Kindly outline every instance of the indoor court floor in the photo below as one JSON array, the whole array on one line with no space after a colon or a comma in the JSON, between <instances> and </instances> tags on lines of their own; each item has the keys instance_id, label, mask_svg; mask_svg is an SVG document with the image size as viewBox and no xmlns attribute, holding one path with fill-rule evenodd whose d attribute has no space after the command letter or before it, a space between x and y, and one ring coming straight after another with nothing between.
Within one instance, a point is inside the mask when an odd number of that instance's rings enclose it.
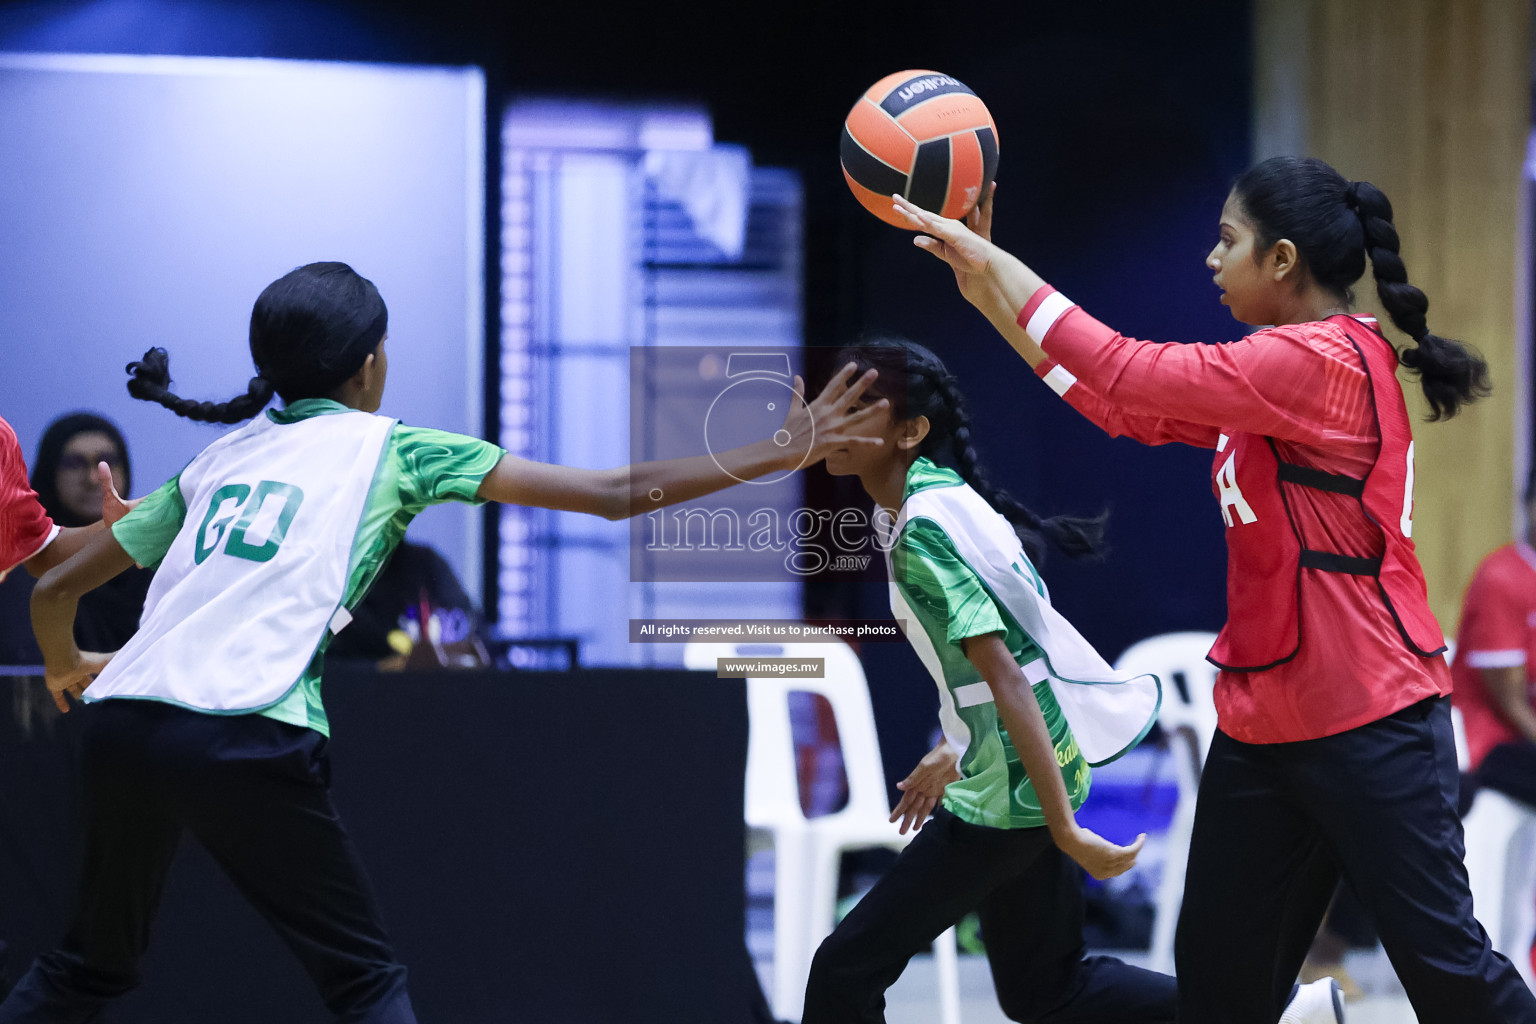
<instances>
[{"instance_id":1,"label":"indoor court floor","mask_svg":"<svg viewBox=\"0 0 1536 1024\"><path fill-rule=\"evenodd\" d=\"M1384 953L1379 950L1351 955L1346 962L1347 967L1366 992L1365 998L1346 1005L1346 1024L1418 1024ZM933 1024L937 1019L938 1008L931 957L922 956L915 959L888 995L887 1024ZM963 1024L1010 1024L996 1003L984 956L961 956L959 965ZM1117 954L1129 962L1137 962L1138 954Z\"/></svg>"}]
</instances>

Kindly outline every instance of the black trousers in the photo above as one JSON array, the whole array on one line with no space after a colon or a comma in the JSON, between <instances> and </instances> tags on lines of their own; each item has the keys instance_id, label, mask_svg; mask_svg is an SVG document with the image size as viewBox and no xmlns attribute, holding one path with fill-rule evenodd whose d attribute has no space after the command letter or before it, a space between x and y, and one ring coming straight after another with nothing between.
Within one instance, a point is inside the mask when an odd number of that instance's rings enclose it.
<instances>
[{"instance_id":1,"label":"black trousers","mask_svg":"<svg viewBox=\"0 0 1536 1024\"><path fill-rule=\"evenodd\" d=\"M1084 957L1083 871L1053 845L1046 828L1009 830L974 826L940 808L886 873L822 944L812 962L802 1024L848 1024L884 1021L885 993L913 956L972 909L977 911L1000 1006L1011 1020L1074 1024L1155 1024L1174 1020L1175 980L1107 957Z\"/></svg>"},{"instance_id":2,"label":"black trousers","mask_svg":"<svg viewBox=\"0 0 1536 1024\"><path fill-rule=\"evenodd\" d=\"M415 1024L402 966L394 958L359 858L329 799L326 739L316 732L254 715L215 716L142 700L113 699L85 706L81 758L86 840L76 915L60 948L41 956L0 1006L0 1024L90 1022L108 1001L134 988L169 866L184 829L194 835L302 962L337 1020L373 1024Z\"/></svg>"},{"instance_id":3,"label":"black trousers","mask_svg":"<svg viewBox=\"0 0 1536 1024\"><path fill-rule=\"evenodd\" d=\"M1459 783L1448 700L1432 698L1358 729L1313 741L1258 745L1241 743L1217 731L1202 776L1176 944L1180 1024L1275 1024L1342 871L1370 915L1421 1024L1536 1024L1536 1002L1509 961L1491 949L1487 935L1474 918L1457 807Z\"/></svg>"},{"instance_id":4,"label":"black trousers","mask_svg":"<svg viewBox=\"0 0 1536 1024\"><path fill-rule=\"evenodd\" d=\"M1536 807L1536 744L1522 741L1500 744L1490 750L1475 774L1477 785L1497 790L1531 807Z\"/></svg>"}]
</instances>

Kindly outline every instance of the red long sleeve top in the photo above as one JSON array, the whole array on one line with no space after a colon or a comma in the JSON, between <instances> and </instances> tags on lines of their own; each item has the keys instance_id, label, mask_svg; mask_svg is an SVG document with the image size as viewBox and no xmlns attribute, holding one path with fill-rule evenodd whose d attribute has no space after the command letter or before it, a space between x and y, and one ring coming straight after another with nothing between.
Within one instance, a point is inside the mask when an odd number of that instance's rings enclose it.
<instances>
[{"instance_id":1,"label":"red long sleeve top","mask_svg":"<svg viewBox=\"0 0 1536 1024\"><path fill-rule=\"evenodd\" d=\"M0 579L4 578L10 570L42 550L58 534L58 529L44 510L29 483L25 463L14 431L4 419L0 417Z\"/></svg>"},{"instance_id":2,"label":"red long sleeve top","mask_svg":"<svg viewBox=\"0 0 1536 1024\"><path fill-rule=\"evenodd\" d=\"M1369 472L1381 444L1366 371L1356 350L1339 326L1322 321L1268 328L1223 345L1152 343L1122 336L1046 287L1030 299L1018 319L1049 357L1036 370L1067 402L1111 436L1127 436L1147 444L1181 443L1215 449L1228 431L1272 437L1281 460L1359 479ZM1320 572L1301 605L1301 643L1294 659L1263 671L1221 671L1215 693L1219 727L1235 739L1250 743L1291 742L1335 734L1379 719L1426 697L1451 693L1451 682L1444 658L1423 658L1407 649L1372 577ZM1309 490L1292 503L1291 513L1304 545L1366 558L1380 557L1385 547L1380 532L1345 495Z\"/></svg>"}]
</instances>

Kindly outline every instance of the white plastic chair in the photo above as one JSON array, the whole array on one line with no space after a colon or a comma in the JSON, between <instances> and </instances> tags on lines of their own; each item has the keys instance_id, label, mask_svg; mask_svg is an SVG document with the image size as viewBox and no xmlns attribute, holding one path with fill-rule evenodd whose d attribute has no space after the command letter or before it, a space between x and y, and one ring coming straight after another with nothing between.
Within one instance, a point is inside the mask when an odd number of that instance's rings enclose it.
<instances>
[{"instance_id":1,"label":"white plastic chair","mask_svg":"<svg viewBox=\"0 0 1536 1024\"><path fill-rule=\"evenodd\" d=\"M1493 947L1513 962L1528 986L1536 990L1536 974L1532 968L1530 950L1536 931L1536 810L1496 790L1480 789L1463 821L1465 848L1464 860L1473 897L1474 913L1490 937ZM1454 705L1451 711L1459 771L1466 772L1472 768L1462 712ZM1447 641L1446 662L1454 660L1454 642Z\"/></svg>"},{"instance_id":2,"label":"white plastic chair","mask_svg":"<svg viewBox=\"0 0 1536 1024\"><path fill-rule=\"evenodd\" d=\"M825 659L823 678L747 677L749 730L744 817L749 828L771 834L775 857L773 1010L778 1017L797 1021L802 1016L804 993L813 954L833 928L840 857L844 850L873 847L902 848L911 840L889 822L890 810L872 709L861 663L850 647L840 642L797 644L750 644L689 643L684 648L687 668L715 672L720 658L780 657ZM808 692L824 696L833 710L848 784L848 802L840 811L807 819L801 807L790 715L790 692ZM951 927L933 943L942 1024L960 1024L960 1008L955 930Z\"/></svg>"},{"instance_id":3,"label":"white plastic chair","mask_svg":"<svg viewBox=\"0 0 1536 1024\"><path fill-rule=\"evenodd\" d=\"M1463 822L1466 864L1476 917L1489 935L1494 948L1512 960L1529 987L1536 989L1529 952L1536 932L1536 810L1498 791L1481 788Z\"/></svg>"},{"instance_id":4,"label":"white plastic chair","mask_svg":"<svg viewBox=\"0 0 1536 1024\"><path fill-rule=\"evenodd\" d=\"M1451 710L1453 737L1456 753L1458 772L1466 773L1471 770L1471 759L1464 721L1460 708L1453 706Z\"/></svg>"},{"instance_id":5,"label":"white plastic chair","mask_svg":"<svg viewBox=\"0 0 1536 1024\"><path fill-rule=\"evenodd\" d=\"M1178 796L1174 815L1168 830L1163 875L1158 888L1149 963L1150 969L1169 974L1174 970L1173 941L1183 892L1200 776L1216 726L1213 692L1217 669L1204 659L1217 637L1208 632L1176 632L1151 637L1130 646L1115 663L1116 671L1156 674L1162 682L1162 703L1158 717L1173 757Z\"/></svg>"}]
</instances>

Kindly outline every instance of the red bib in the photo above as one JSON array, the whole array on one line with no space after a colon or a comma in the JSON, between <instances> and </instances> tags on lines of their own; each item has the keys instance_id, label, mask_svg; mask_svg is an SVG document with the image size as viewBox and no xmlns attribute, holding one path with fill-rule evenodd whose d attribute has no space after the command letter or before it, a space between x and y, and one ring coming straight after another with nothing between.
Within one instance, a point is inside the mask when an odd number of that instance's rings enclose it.
<instances>
[{"instance_id":1,"label":"red bib","mask_svg":"<svg viewBox=\"0 0 1536 1024\"><path fill-rule=\"evenodd\" d=\"M1428 605L1426 584L1411 539L1413 433L1396 375L1397 357L1389 342L1378 332L1347 316L1340 318L1368 374L1381 445L1371 469L1363 479L1282 462L1270 437L1237 432L1217 453L1213 467L1213 487L1228 525L1228 620L1207 659L1226 671L1261 671L1291 660L1300 648L1300 602L1305 599L1307 570L1341 572L1372 577L1407 649L1426 658L1446 649L1442 632ZM1364 558L1305 548L1287 502L1286 487L1308 487L1355 497L1359 512L1375 526L1385 542L1382 558Z\"/></svg>"}]
</instances>

